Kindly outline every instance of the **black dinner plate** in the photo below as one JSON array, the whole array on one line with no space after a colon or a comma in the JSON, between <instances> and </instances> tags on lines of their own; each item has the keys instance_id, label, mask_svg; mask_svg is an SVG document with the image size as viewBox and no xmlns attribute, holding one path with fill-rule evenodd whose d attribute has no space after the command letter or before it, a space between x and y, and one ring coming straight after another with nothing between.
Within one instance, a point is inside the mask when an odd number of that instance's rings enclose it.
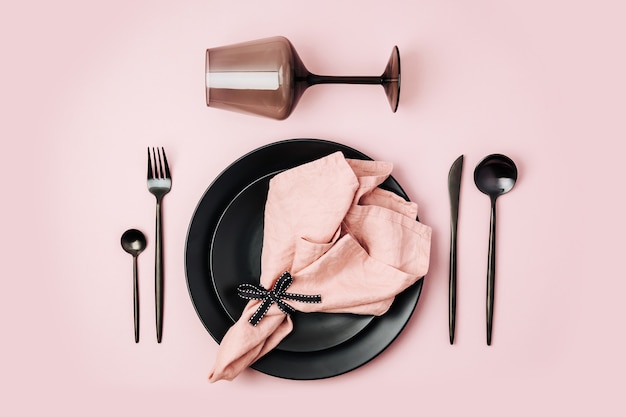
<instances>
[{"instance_id":1,"label":"black dinner plate","mask_svg":"<svg viewBox=\"0 0 626 417\"><path fill-rule=\"evenodd\" d=\"M248 301L238 296L236 287L243 282L257 284L261 273L260 265L264 226L264 209L269 187L269 181L277 173L271 173L260 178L241 191L231 202L225 210L217 225L211 246L210 260L210 272L216 293L224 309L234 322L239 318ZM311 313L306 314L297 312L291 315L295 326L293 330L275 349L299 352L307 352L325 349L335 346L349 339L365 328L374 317L366 315Z\"/></svg>"},{"instance_id":2,"label":"black dinner plate","mask_svg":"<svg viewBox=\"0 0 626 417\"><path fill-rule=\"evenodd\" d=\"M270 178L279 172L322 157L340 150L347 158L372 159L357 150L335 142L316 139L290 139L263 146L241 157L222 172L207 189L194 212L187 235L185 261L188 289L198 316L212 337L219 343L229 328L239 316L247 302L236 295L235 287L243 282L258 283L263 233L263 211ZM420 296L423 280L421 279L397 297L389 311L380 317L345 314L297 313L293 315L294 330L278 347L250 366L254 369L273 376L291 379L319 379L339 375L363 365L381 353L402 331L412 314ZM407 199L407 195L393 177L389 177L381 186Z\"/></svg>"}]
</instances>

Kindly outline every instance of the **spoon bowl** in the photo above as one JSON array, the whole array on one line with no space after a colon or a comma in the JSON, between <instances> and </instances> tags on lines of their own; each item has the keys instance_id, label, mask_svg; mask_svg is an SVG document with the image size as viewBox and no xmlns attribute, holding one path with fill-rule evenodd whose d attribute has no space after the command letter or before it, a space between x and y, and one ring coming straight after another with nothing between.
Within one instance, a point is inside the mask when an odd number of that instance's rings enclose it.
<instances>
[{"instance_id":1,"label":"spoon bowl","mask_svg":"<svg viewBox=\"0 0 626 417\"><path fill-rule=\"evenodd\" d=\"M146 239L144 234L140 231L136 229L129 229L122 234L121 241L121 245L123 249L134 257L136 257L145 249L146 245Z\"/></svg>"},{"instance_id":2,"label":"spoon bowl","mask_svg":"<svg viewBox=\"0 0 626 417\"><path fill-rule=\"evenodd\" d=\"M138 343L139 339L139 299L138 290L137 267L137 256L145 249L147 244L145 235L140 231L136 229L129 229L122 234L121 241L121 245L124 250L125 251L133 256L133 294L134 316L134 328L135 342Z\"/></svg>"},{"instance_id":3,"label":"spoon bowl","mask_svg":"<svg viewBox=\"0 0 626 417\"><path fill-rule=\"evenodd\" d=\"M516 164L508 157L501 154L492 154L483 159L477 166L474 173L474 180L476 185L481 192L488 195L492 198L495 198L510 191L515 184L518 174Z\"/></svg>"},{"instance_id":4,"label":"spoon bowl","mask_svg":"<svg viewBox=\"0 0 626 417\"><path fill-rule=\"evenodd\" d=\"M476 167L474 173L474 182L479 190L490 197L491 205L491 211L488 258L489 259L487 275L487 303L486 310L487 332L487 345L491 345L493 316L495 276L496 234L496 201L498 197L510 191L514 186L517 180L518 172L515 163L507 156L500 154L491 154L484 158Z\"/></svg>"}]
</instances>

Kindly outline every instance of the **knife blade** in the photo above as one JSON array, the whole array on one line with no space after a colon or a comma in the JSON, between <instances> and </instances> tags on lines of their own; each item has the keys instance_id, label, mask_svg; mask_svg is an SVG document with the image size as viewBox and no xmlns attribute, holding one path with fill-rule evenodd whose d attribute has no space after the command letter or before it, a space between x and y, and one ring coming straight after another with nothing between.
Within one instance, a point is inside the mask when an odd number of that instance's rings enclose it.
<instances>
[{"instance_id":1,"label":"knife blade","mask_svg":"<svg viewBox=\"0 0 626 417\"><path fill-rule=\"evenodd\" d=\"M454 343L456 309L457 265L457 232L459 209L460 193L460 189L462 172L464 156L462 155L455 160L450 169L448 177L448 188L450 203L450 253L449 276L449 304L448 308L449 318L449 330L450 344Z\"/></svg>"}]
</instances>

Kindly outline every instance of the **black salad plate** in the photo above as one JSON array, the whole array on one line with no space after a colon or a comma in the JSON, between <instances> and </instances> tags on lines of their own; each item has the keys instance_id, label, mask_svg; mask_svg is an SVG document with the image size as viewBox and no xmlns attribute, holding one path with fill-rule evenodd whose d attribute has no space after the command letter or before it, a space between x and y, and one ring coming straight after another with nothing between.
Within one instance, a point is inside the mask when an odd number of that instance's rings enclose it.
<instances>
[{"instance_id":1,"label":"black salad plate","mask_svg":"<svg viewBox=\"0 0 626 417\"><path fill-rule=\"evenodd\" d=\"M188 290L199 318L213 338L219 343L227 331L238 318L247 303L236 295L236 286L243 282L258 283L263 235L263 214L270 179L279 172L328 155L339 150L349 159L372 159L357 150L335 142L316 139L291 139L270 144L250 152L233 163L216 178L203 195L192 217L187 236L185 262ZM297 313L293 314L294 330L275 349L250 366L254 369L281 378L304 380L328 378L350 371L368 362L388 347L401 332L413 313L421 292L423 280L421 279L397 297L389 311L380 317L345 314ZM408 199L407 195L392 176L380 186Z\"/></svg>"}]
</instances>

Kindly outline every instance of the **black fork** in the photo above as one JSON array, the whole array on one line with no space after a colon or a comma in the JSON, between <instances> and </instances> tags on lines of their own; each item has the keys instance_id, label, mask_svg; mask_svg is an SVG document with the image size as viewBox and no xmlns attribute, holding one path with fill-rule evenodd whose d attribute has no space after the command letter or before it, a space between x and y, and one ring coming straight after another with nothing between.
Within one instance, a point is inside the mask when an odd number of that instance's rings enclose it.
<instances>
[{"instance_id":1,"label":"black fork","mask_svg":"<svg viewBox=\"0 0 626 417\"><path fill-rule=\"evenodd\" d=\"M164 196L171 190L172 182L168 162L163 148L152 148L148 148L148 166L147 183L149 192L155 196L156 200L156 218L155 259L155 303L157 340L160 344L162 339L163 321L164 287L162 233L162 213L161 204Z\"/></svg>"}]
</instances>

